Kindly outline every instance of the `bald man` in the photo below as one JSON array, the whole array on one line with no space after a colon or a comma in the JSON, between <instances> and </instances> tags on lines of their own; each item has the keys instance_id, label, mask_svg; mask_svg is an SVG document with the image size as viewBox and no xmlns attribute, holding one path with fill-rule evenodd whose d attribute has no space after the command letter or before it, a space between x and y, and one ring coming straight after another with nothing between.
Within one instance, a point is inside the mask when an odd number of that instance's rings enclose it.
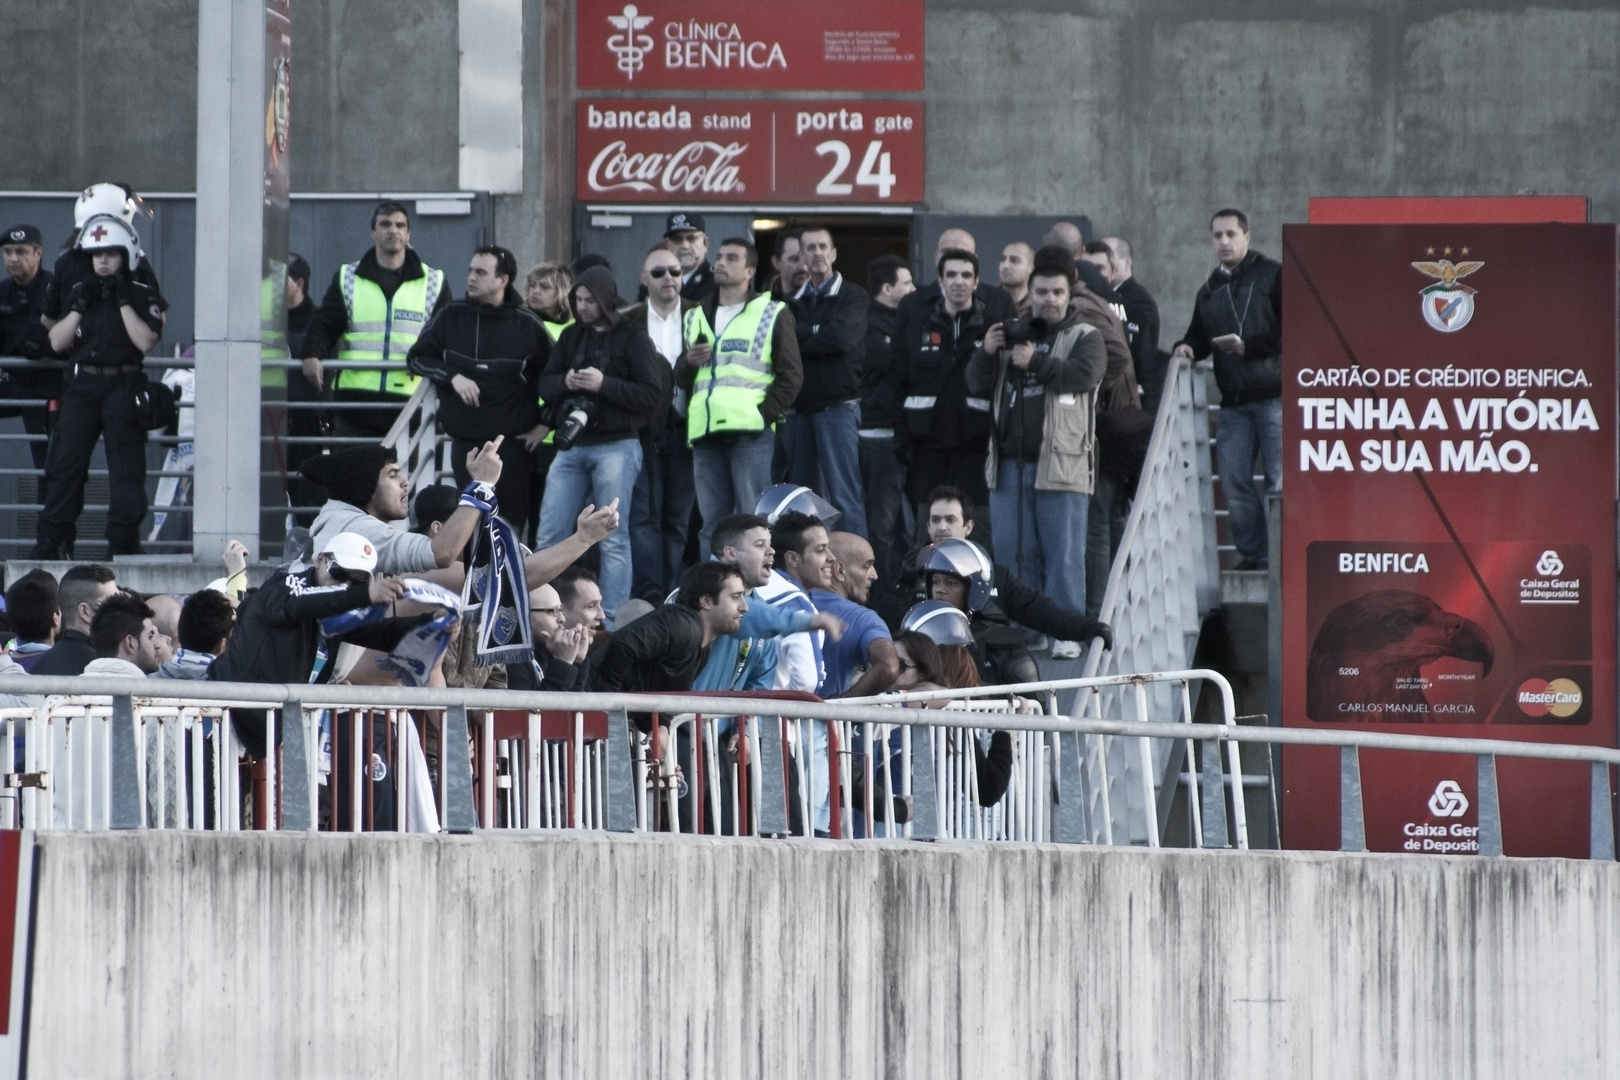
<instances>
[{"instance_id":1,"label":"bald man","mask_svg":"<svg viewBox=\"0 0 1620 1080\"><path fill-rule=\"evenodd\" d=\"M1113 268L1110 277L1111 284L1122 299L1126 313L1126 325L1132 336L1131 347L1138 380L1143 392L1143 406L1151 412L1156 411L1164 379L1167 357L1159 359L1160 315L1154 296L1134 277L1134 257L1131 245L1123 237L1111 236L1102 240L1113 256Z\"/></svg>"},{"instance_id":2,"label":"bald man","mask_svg":"<svg viewBox=\"0 0 1620 1080\"><path fill-rule=\"evenodd\" d=\"M168 594L155 594L147 598L147 605L153 614L153 621L158 631L160 666L167 663L174 658L178 650L179 631L178 626L182 605L178 599Z\"/></svg>"},{"instance_id":3,"label":"bald man","mask_svg":"<svg viewBox=\"0 0 1620 1080\"><path fill-rule=\"evenodd\" d=\"M889 630L880 617L864 605L878 576L873 548L862 536L847 532L833 532L829 538L833 559L831 588L827 589L812 588L809 598L820 612L841 618L847 626L842 637L823 645L824 676L817 692L822 698L866 696L886 691L899 676L899 662Z\"/></svg>"},{"instance_id":4,"label":"bald man","mask_svg":"<svg viewBox=\"0 0 1620 1080\"><path fill-rule=\"evenodd\" d=\"M1084 240L1080 229L1073 223L1065 221L1054 224L1043 237L1043 245L1056 245L1066 247L1077 260L1084 252Z\"/></svg>"}]
</instances>

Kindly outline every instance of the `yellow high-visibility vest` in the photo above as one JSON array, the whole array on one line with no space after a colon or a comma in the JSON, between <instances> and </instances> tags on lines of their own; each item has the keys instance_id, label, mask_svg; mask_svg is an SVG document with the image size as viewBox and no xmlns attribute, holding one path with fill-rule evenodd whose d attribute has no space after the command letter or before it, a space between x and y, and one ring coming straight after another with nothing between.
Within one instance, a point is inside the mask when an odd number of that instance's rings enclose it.
<instances>
[{"instance_id":1,"label":"yellow high-visibility vest","mask_svg":"<svg viewBox=\"0 0 1620 1080\"><path fill-rule=\"evenodd\" d=\"M423 331L443 287L444 273L422 264L423 276L402 282L391 299L385 296L378 284L358 274L359 263L345 263L340 269L339 282L349 321L337 359L372 361L390 365L388 370L375 371L341 370L334 385L339 390L382 392L404 396L412 394L421 380L405 368L406 353Z\"/></svg>"},{"instance_id":2,"label":"yellow high-visibility vest","mask_svg":"<svg viewBox=\"0 0 1620 1080\"><path fill-rule=\"evenodd\" d=\"M759 293L730 321L723 335L716 335L701 305L686 311L682 336L688 348L702 340L712 345L711 359L696 374L688 414L688 440L695 441L706 436L732 432L759 432L766 427L760 408L773 381L772 337L775 321L785 305Z\"/></svg>"}]
</instances>

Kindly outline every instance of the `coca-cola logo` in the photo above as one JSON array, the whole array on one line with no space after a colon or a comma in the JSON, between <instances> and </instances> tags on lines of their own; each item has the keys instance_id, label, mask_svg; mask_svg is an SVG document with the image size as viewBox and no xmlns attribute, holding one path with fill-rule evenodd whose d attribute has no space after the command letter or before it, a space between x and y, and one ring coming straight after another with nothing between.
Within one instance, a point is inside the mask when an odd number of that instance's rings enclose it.
<instances>
[{"instance_id":1,"label":"coca-cola logo","mask_svg":"<svg viewBox=\"0 0 1620 1080\"><path fill-rule=\"evenodd\" d=\"M720 194L745 191L738 160L748 149L748 144L733 142L726 144L705 140L695 140L672 152L629 152L625 140L615 140L602 147L593 160L587 174L587 182L592 192L606 192L627 190L639 192L694 193L698 192Z\"/></svg>"}]
</instances>

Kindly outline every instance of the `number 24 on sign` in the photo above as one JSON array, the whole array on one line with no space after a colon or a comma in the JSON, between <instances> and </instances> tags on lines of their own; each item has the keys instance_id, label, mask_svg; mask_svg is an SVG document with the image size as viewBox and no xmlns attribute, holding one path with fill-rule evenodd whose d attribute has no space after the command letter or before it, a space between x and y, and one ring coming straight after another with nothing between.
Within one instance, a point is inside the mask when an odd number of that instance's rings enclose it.
<instances>
[{"instance_id":1,"label":"number 24 on sign","mask_svg":"<svg viewBox=\"0 0 1620 1080\"><path fill-rule=\"evenodd\" d=\"M890 153L882 149L882 140L873 140L868 143L852 184L843 180L852 160L852 153L849 145L841 139L828 139L815 147L818 156L834 158L833 165L817 185L816 193L820 195L846 196L852 194L856 185L875 188L879 198L888 198L896 182L892 169Z\"/></svg>"}]
</instances>

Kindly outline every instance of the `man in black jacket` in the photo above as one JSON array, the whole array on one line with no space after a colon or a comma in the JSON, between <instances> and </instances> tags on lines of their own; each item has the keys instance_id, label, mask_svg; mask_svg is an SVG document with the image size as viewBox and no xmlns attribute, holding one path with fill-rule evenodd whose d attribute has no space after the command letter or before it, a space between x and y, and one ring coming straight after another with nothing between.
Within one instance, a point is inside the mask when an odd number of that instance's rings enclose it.
<instances>
[{"instance_id":1,"label":"man in black jacket","mask_svg":"<svg viewBox=\"0 0 1620 1080\"><path fill-rule=\"evenodd\" d=\"M670 214L666 219L665 237L678 260L683 272L680 294L683 299L701 302L713 294L717 285L707 258L709 239L705 231L705 222L701 214L679 211Z\"/></svg>"},{"instance_id":2,"label":"man in black jacket","mask_svg":"<svg viewBox=\"0 0 1620 1080\"><path fill-rule=\"evenodd\" d=\"M841 512L841 527L865 537L867 526L861 483L857 434L861 421L860 378L868 303L867 292L834 270L837 254L829 230L818 227L805 230L800 241L809 276L791 301L805 378L783 431L788 481L817 491Z\"/></svg>"},{"instance_id":3,"label":"man in black jacket","mask_svg":"<svg viewBox=\"0 0 1620 1080\"><path fill-rule=\"evenodd\" d=\"M39 439L28 446L36 469L44 470L48 444L47 439L57 414L47 406L50 400L59 398L66 386L65 373L50 363L52 358L47 329L42 320L54 274L42 268L41 230L30 224L18 224L0 234L0 251L3 255L5 274L0 280L0 356L48 362L33 370L26 368L8 368L0 382L4 396L37 400L39 406L9 409L0 414L20 416L26 433ZM36 497L43 503L45 494L42 485Z\"/></svg>"},{"instance_id":4,"label":"man in black jacket","mask_svg":"<svg viewBox=\"0 0 1620 1080\"><path fill-rule=\"evenodd\" d=\"M657 354L645 330L621 316L613 274L604 267L590 267L577 279L569 295L575 321L560 337L540 378L540 395L555 412L558 454L551 468L541 509L537 546L546 549L573 533L577 516L586 506L628 508L642 461L641 433L670 393L669 364ZM601 542L601 582L608 621L630 594L632 581L631 544L625 530L614 530Z\"/></svg>"},{"instance_id":5,"label":"man in black jacket","mask_svg":"<svg viewBox=\"0 0 1620 1080\"><path fill-rule=\"evenodd\" d=\"M364 536L342 532L323 545L313 567L300 571L280 567L244 599L225 650L210 667L209 676L213 681L292 684L330 681L338 641L350 642L367 648L392 649L404 634L435 615L430 614L385 618L326 641L325 665L315 671L323 640L320 620L377 604L393 604L402 595L404 586L401 578L375 576L376 550ZM233 709L233 718L239 739L254 758L263 758L267 749L262 711Z\"/></svg>"},{"instance_id":6,"label":"man in black jacket","mask_svg":"<svg viewBox=\"0 0 1620 1080\"><path fill-rule=\"evenodd\" d=\"M302 358L307 331L318 309L307 291L311 272L308 262L301 255L290 254L286 274L287 340L289 357ZM304 462L321 453L321 446L315 442L288 443L285 453L289 495L293 506L317 506L323 497L317 487L298 474ZM291 437L318 439L329 431L331 419L323 410L305 407L288 408L287 431ZM323 401L323 396L300 369L286 371L288 402L304 406ZM314 513L306 511L295 514L299 524L308 527L314 520Z\"/></svg>"},{"instance_id":7,"label":"man in black jacket","mask_svg":"<svg viewBox=\"0 0 1620 1080\"><path fill-rule=\"evenodd\" d=\"M107 567L94 564L81 564L66 571L58 585L58 607L61 617L61 623L53 647L39 656L29 669L31 674L52 675L78 675L97 654L89 636L90 627L96 612L104 601L118 591L114 572Z\"/></svg>"},{"instance_id":8,"label":"man in black jacket","mask_svg":"<svg viewBox=\"0 0 1620 1080\"><path fill-rule=\"evenodd\" d=\"M868 288L872 303L868 306L864 361L861 372L861 426L859 432L859 456L869 539L876 556L879 580L892 581L898 578L909 542L903 531L902 507L905 494L907 455L903 439L905 422L899 376L893 349L898 306L915 288L909 268L901 257L890 255L873 260L868 271Z\"/></svg>"},{"instance_id":9,"label":"man in black jacket","mask_svg":"<svg viewBox=\"0 0 1620 1080\"><path fill-rule=\"evenodd\" d=\"M413 373L431 379L439 388L439 417L446 433L453 438L451 458L458 488L472 482L464 461L470 452L501 435L502 467L496 490L501 515L523 536L531 515L530 496L533 453L544 434L537 402L540 374L549 358L552 344L539 317L527 309L512 283L517 271L516 258L507 249L492 245L479 248L469 262L466 298L441 307L409 351L406 364Z\"/></svg>"},{"instance_id":10,"label":"man in black jacket","mask_svg":"<svg viewBox=\"0 0 1620 1080\"><path fill-rule=\"evenodd\" d=\"M370 231L373 245L358 261L338 267L304 338L303 372L318 391L327 384L322 359L345 358L378 362L384 370L338 372L331 382L336 401L402 406L411 394L415 379L403 371L406 354L433 314L451 301L452 295L445 272L425 265L410 244L410 214L400 202L382 202L373 211ZM398 416L397 408L333 410L335 433L347 437L383 437Z\"/></svg>"},{"instance_id":11,"label":"man in black jacket","mask_svg":"<svg viewBox=\"0 0 1620 1080\"><path fill-rule=\"evenodd\" d=\"M1254 485L1254 467L1257 454L1266 479L1266 496L1280 492L1282 427L1280 354L1282 307L1279 263L1251 250L1248 220L1241 210L1222 209L1211 218L1211 238L1219 265L1198 291L1192 321L1173 354L1193 361L1214 353L1214 372L1222 396L1217 426L1217 463L1233 541L1242 559L1237 569L1266 569L1270 555L1265 498Z\"/></svg>"},{"instance_id":12,"label":"man in black jacket","mask_svg":"<svg viewBox=\"0 0 1620 1080\"><path fill-rule=\"evenodd\" d=\"M990 428L990 400L967 393L965 374L968 362L990 328L1013 316L1011 300L999 289L991 290L995 304L979 295L979 265L977 256L965 248L948 248L937 259L938 284L919 289L901 303L897 314L894 347L911 461L907 489L921 519L925 516L927 494L942 483L966 490L983 520L988 520L988 486L985 472Z\"/></svg>"},{"instance_id":13,"label":"man in black jacket","mask_svg":"<svg viewBox=\"0 0 1620 1080\"><path fill-rule=\"evenodd\" d=\"M737 633L748 607L745 587L737 567L710 562L693 565L681 577L678 602L666 604L614 634L592 679L592 690L610 693L688 691L707 660L709 648L721 636ZM649 718L642 714L634 718L643 731L650 730Z\"/></svg>"},{"instance_id":14,"label":"man in black jacket","mask_svg":"<svg viewBox=\"0 0 1620 1080\"><path fill-rule=\"evenodd\" d=\"M1098 265L1105 270L1112 286L1123 302L1134 367L1142 392L1144 409L1151 413L1156 412L1164 375L1165 363L1159 350L1160 316L1155 298L1134 276L1134 257L1130 243L1122 237L1112 236L1100 240L1101 250L1095 251L1095 256L1106 256L1106 263L1098 257ZM1087 259L1093 258L1096 245L1087 244Z\"/></svg>"}]
</instances>

